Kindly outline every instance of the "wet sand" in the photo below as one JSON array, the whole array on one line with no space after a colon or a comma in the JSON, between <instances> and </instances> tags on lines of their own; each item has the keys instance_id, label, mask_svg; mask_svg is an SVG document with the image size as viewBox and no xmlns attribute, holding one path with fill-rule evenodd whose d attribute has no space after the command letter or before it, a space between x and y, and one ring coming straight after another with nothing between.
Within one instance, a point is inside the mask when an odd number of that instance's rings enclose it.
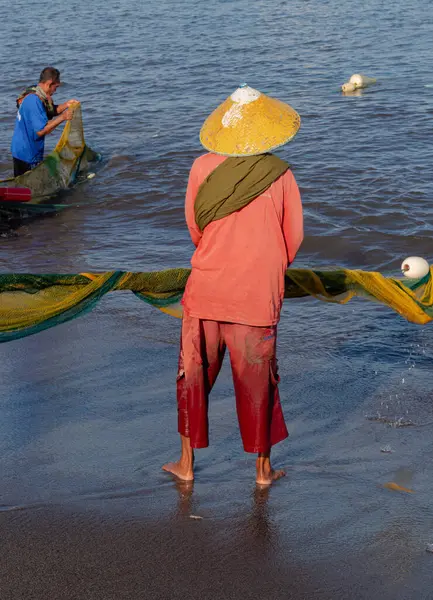
<instances>
[{"instance_id":1,"label":"wet sand","mask_svg":"<svg viewBox=\"0 0 433 600\"><path fill-rule=\"evenodd\" d=\"M281 532L272 504L272 493L256 492L249 495L248 502L238 509L237 514L226 517L204 513L202 520L191 519L194 491L174 486L178 495L178 507L158 519L146 519L144 499L134 498L135 510L143 509L143 515L126 518L106 516L103 504L95 502L86 510L53 506L4 512L0 516L2 551L0 558L1 596L4 600L53 598L102 600L156 598L226 599L285 598L302 599L363 598L430 598L431 556L421 554L402 523L375 536L363 547L353 547L351 554L330 546L329 557L317 559L314 531L309 544L299 540L291 527L289 514ZM297 551L300 545L303 553L311 553L311 559L300 559ZM158 500L147 498L147 503Z\"/></svg>"},{"instance_id":2,"label":"wet sand","mask_svg":"<svg viewBox=\"0 0 433 600\"><path fill-rule=\"evenodd\" d=\"M153 598L160 599L189 597L194 599L231 598L315 597L315 584L313 575L290 558L286 561L276 561L268 554L274 533L266 522L266 508L257 499L257 505L246 518L224 520L205 518L201 521L188 518L190 500L187 491L179 495L178 511L158 521L138 519L123 521L104 517L95 509L82 513L61 511L55 508L38 510L29 514L19 513L11 519L2 514L0 518L4 550L0 562L2 573L2 598L55 598L130 599Z\"/></svg>"},{"instance_id":3,"label":"wet sand","mask_svg":"<svg viewBox=\"0 0 433 600\"><path fill-rule=\"evenodd\" d=\"M254 458L242 452L237 426L229 369L226 364L213 394L211 404L211 448L198 452L197 478L193 486L181 485L160 470L161 464L177 456L175 393L178 322L124 296L120 312L115 298L108 298L100 309L71 323L0 347L0 441L2 482L0 494L0 599L118 599L167 598L214 599L359 598L376 600L430 598L432 555L424 551L433 538L431 498L433 480L430 474L432 425L428 424L429 398L423 392L431 381L418 356L418 376L409 381L403 405L384 406L382 386L388 395L399 388L394 381L401 373L402 355L367 367L364 355L338 356L337 341L330 355L329 344L315 336L316 350L312 351L313 333L304 332L304 346L310 348L308 360L299 347L292 355L287 350L287 324L281 328L281 394L291 437L275 448L275 465L287 467L287 476L268 491L257 491L254 484ZM383 420L397 423L398 410L416 425L399 427L365 418L382 410ZM411 494L383 488L389 480L415 491ZM159 342L143 339L148 335L157 341L156 329L164 322ZM322 305L308 303L302 309L321 311ZM420 336L420 329L413 328L405 335ZM292 324L293 340L302 331Z\"/></svg>"}]
</instances>

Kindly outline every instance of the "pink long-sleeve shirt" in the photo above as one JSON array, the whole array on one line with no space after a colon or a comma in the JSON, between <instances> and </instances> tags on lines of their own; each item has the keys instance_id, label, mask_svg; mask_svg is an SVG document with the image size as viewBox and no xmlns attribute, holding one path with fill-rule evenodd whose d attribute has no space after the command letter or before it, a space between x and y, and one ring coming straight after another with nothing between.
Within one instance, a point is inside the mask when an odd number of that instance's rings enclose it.
<instances>
[{"instance_id":1,"label":"pink long-sleeve shirt","mask_svg":"<svg viewBox=\"0 0 433 600\"><path fill-rule=\"evenodd\" d=\"M278 324L284 293L284 273L289 264L293 261L303 239L303 220L301 199L295 179L291 171L287 171L280 177L261 195L240 210L209 224L202 233L195 222L194 203L200 184L226 158L209 152L195 160L191 169L186 195L185 210L187 226L196 249L191 259L192 271L187 283L183 300L184 310L188 315L202 319L229 322L255 326L265 326Z\"/></svg>"}]
</instances>

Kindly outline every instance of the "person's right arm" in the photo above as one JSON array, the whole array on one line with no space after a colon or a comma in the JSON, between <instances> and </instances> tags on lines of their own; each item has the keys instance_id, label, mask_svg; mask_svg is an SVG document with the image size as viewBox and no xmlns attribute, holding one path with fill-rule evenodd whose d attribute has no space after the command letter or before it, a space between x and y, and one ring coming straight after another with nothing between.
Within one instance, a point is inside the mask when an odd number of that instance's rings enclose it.
<instances>
[{"instance_id":1,"label":"person's right arm","mask_svg":"<svg viewBox=\"0 0 433 600\"><path fill-rule=\"evenodd\" d=\"M185 213L186 221L192 241L197 248L202 236L202 233L198 227L195 220L195 214L194 205L200 183L199 185L196 175L196 164L194 163L190 171L185 202Z\"/></svg>"},{"instance_id":2,"label":"person's right arm","mask_svg":"<svg viewBox=\"0 0 433 600\"><path fill-rule=\"evenodd\" d=\"M66 120L72 120L72 113L69 109L64 111L61 115L52 119L46 124L44 128L36 132L38 137L42 137L50 133L62 123Z\"/></svg>"}]
</instances>

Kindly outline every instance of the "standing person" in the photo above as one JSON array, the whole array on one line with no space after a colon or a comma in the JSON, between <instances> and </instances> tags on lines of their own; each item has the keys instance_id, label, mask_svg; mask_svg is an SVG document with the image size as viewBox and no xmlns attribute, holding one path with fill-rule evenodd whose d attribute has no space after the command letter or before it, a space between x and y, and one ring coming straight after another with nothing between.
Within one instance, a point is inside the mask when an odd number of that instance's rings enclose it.
<instances>
[{"instance_id":1,"label":"standing person","mask_svg":"<svg viewBox=\"0 0 433 600\"><path fill-rule=\"evenodd\" d=\"M35 167L43 160L45 136L50 133L63 122L72 118L72 112L67 108L77 100L70 100L60 105L55 105L52 100L53 95L61 84L59 71L52 67L45 67L41 73L38 85L26 89L17 99L17 105L18 111L11 146L11 150L13 158L14 177L21 175Z\"/></svg>"},{"instance_id":2,"label":"standing person","mask_svg":"<svg viewBox=\"0 0 433 600\"><path fill-rule=\"evenodd\" d=\"M177 383L178 429L181 440L181 455L178 462L165 464L163 469L186 481L193 481L194 449L208 447L208 397L221 367L226 347L229 349L240 431L245 452L257 453L256 482L267 486L285 473L273 470L270 459L271 447L288 436L277 387L276 334L284 293L285 270L294 259L303 239L303 221L301 200L297 184L288 164L269 152L291 140L300 128L300 117L290 106L243 85L212 113L204 123L199 138L209 152L196 159L190 172L185 205L186 220L192 240L196 247L191 261L192 269L184 294L184 312Z\"/></svg>"}]
</instances>

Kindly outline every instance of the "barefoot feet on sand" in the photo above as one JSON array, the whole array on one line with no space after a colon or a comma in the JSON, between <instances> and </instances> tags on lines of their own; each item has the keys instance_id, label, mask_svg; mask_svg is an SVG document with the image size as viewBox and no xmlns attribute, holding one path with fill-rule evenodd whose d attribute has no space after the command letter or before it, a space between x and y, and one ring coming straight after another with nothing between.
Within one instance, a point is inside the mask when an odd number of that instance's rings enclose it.
<instances>
[{"instance_id":1,"label":"barefoot feet on sand","mask_svg":"<svg viewBox=\"0 0 433 600\"><path fill-rule=\"evenodd\" d=\"M162 470L166 471L166 472L170 473L183 481L193 481L194 477L192 468L189 464L185 464L181 461L176 462L171 462L163 465Z\"/></svg>"},{"instance_id":2,"label":"barefoot feet on sand","mask_svg":"<svg viewBox=\"0 0 433 600\"><path fill-rule=\"evenodd\" d=\"M265 486L269 486L275 481L285 476L285 471L281 470L274 470L271 465L270 457L270 453L259 454L256 461L256 481L257 485Z\"/></svg>"},{"instance_id":3,"label":"barefoot feet on sand","mask_svg":"<svg viewBox=\"0 0 433 600\"><path fill-rule=\"evenodd\" d=\"M285 470L275 470L271 469L271 471L265 474L266 473L257 474L256 483L259 485L266 486L270 485L275 481L285 476Z\"/></svg>"}]
</instances>

